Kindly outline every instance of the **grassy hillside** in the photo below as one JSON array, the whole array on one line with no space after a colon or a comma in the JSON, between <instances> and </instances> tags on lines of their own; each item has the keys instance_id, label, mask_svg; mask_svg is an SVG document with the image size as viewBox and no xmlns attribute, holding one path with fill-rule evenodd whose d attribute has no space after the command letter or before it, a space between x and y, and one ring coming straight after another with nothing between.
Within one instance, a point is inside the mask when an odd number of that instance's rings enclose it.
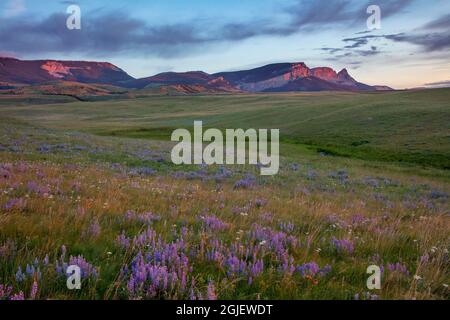
<instances>
[{"instance_id":1,"label":"grassy hillside","mask_svg":"<svg viewBox=\"0 0 450 320\"><path fill-rule=\"evenodd\" d=\"M450 171L445 169L449 156L449 90L371 94L338 93L177 97L153 96L139 99L89 103L39 100L37 96L28 101L0 99L0 287L0 299L382 299L449 299L449 219ZM173 127L192 127L193 120L204 120L208 127L280 127L283 139L279 174L273 177L261 177L257 166L175 166L170 159L171 143L167 141ZM65 269L69 263L83 267L82 290L67 291ZM368 290L366 268L374 263L383 269L381 290Z\"/></svg>"},{"instance_id":2,"label":"grassy hillside","mask_svg":"<svg viewBox=\"0 0 450 320\"><path fill-rule=\"evenodd\" d=\"M151 96L138 99L101 102L81 102L33 106L0 106L2 115L15 118L51 128L78 130L94 133L139 138L168 139L172 130L181 127L191 128L194 120L203 120L205 126L223 128L280 128L282 140L289 143L310 145L316 150L331 154L365 159L413 163L447 169L450 168L450 89L417 91L373 93L317 93L254 95L190 96L183 97Z\"/></svg>"}]
</instances>

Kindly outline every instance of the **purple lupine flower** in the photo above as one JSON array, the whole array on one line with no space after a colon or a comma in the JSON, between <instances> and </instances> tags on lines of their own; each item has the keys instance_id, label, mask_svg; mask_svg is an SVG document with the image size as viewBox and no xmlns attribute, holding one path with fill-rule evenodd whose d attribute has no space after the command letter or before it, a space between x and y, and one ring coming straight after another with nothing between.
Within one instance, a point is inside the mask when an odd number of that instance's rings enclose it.
<instances>
[{"instance_id":1,"label":"purple lupine flower","mask_svg":"<svg viewBox=\"0 0 450 320\"><path fill-rule=\"evenodd\" d=\"M255 206L258 208L260 208L266 205L267 201L265 199L257 198L255 201Z\"/></svg>"},{"instance_id":2,"label":"purple lupine flower","mask_svg":"<svg viewBox=\"0 0 450 320\"><path fill-rule=\"evenodd\" d=\"M121 247L125 248L126 249L130 248L131 242L130 238L127 237L123 231L116 239L116 243Z\"/></svg>"},{"instance_id":3,"label":"purple lupine flower","mask_svg":"<svg viewBox=\"0 0 450 320\"><path fill-rule=\"evenodd\" d=\"M192 231L190 230L189 229L185 227L181 227L180 229L180 233L182 237L184 237L188 235L188 232Z\"/></svg>"},{"instance_id":4,"label":"purple lupine flower","mask_svg":"<svg viewBox=\"0 0 450 320\"><path fill-rule=\"evenodd\" d=\"M312 169L308 169L307 172L307 179L310 180L314 180L318 175L316 171Z\"/></svg>"},{"instance_id":5,"label":"purple lupine flower","mask_svg":"<svg viewBox=\"0 0 450 320\"><path fill-rule=\"evenodd\" d=\"M242 252L230 252L226 259L221 260L221 266L227 270L228 277L240 277L247 278L250 285L252 283L253 279L257 277L262 273L264 268L264 264L262 259L256 259L256 254L253 256L251 261L247 261L249 255L247 255L242 258L238 257L243 255ZM216 253L216 257L218 256L223 257L221 253ZM238 256L234 254L240 255Z\"/></svg>"},{"instance_id":6,"label":"purple lupine flower","mask_svg":"<svg viewBox=\"0 0 450 320\"><path fill-rule=\"evenodd\" d=\"M397 272L405 275L409 275L409 272L407 268L404 264L402 264L399 262L395 263L388 263L387 265L387 269L391 272Z\"/></svg>"},{"instance_id":7,"label":"purple lupine flower","mask_svg":"<svg viewBox=\"0 0 450 320\"><path fill-rule=\"evenodd\" d=\"M203 216L199 218L203 221L203 225L211 231L221 231L229 228L229 224L224 222L214 215L210 215L212 216Z\"/></svg>"},{"instance_id":8,"label":"purple lupine flower","mask_svg":"<svg viewBox=\"0 0 450 320\"><path fill-rule=\"evenodd\" d=\"M34 276L35 272L35 267L32 265L27 264L26 267L26 274L29 276Z\"/></svg>"},{"instance_id":9,"label":"purple lupine flower","mask_svg":"<svg viewBox=\"0 0 450 320\"><path fill-rule=\"evenodd\" d=\"M371 177L365 177L362 181L364 184L372 187L377 188L380 186L380 183L378 179Z\"/></svg>"},{"instance_id":10,"label":"purple lupine flower","mask_svg":"<svg viewBox=\"0 0 450 320\"><path fill-rule=\"evenodd\" d=\"M295 227L295 225L293 223L289 222L280 222L279 224L279 228L283 231L287 233L292 233L294 231Z\"/></svg>"},{"instance_id":11,"label":"purple lupine flower","mask_svg":"<svg viewBox=\"0 0 450 320\"><path fill-rule=\"evenodd\" d=\"M370 260L372 263L377 265L381 264L381 258L379 254L377 253L373 255Z\"/></svg>"},{"instance_id":12,"label":"purple lupine flower","mask_svg":"<svg viewBox=\"0 0 450 320\"><path fill-rule=\"evenodd\" d=\"M429 196L430 196L431 199L446 199L450 196L446 193L438 190L432 190Z\"/></svg>"},{"instance_id":13,"label":"purple lupine flower","mask_svg":"<svg viewBox=\"0 0 450 320\"><path fill-rule=\"evenodd\" d=\"M251 176L248 176L243 179L241 179L235 182L234 187L235 191L237 189L248 189L252 188L255 184L255 177Z\"/></svg>"},{"instance_id":14,"label":"purple lupine flower","mask_svg":"<svg viewBox=\"0 0 450 320\"><path fill-rule=\"evenodd\" d=\"M374 294L372 294L369 292L365 292L365 296L366 300L377 300L379 299L378 295Z\"/></svg>"},{"instance_id":15,"label":"purple lupine flower","mask_svg":"<svg viewBox=\"0 0 450 320\"><path fill-rule=\"evenodd\" d=\"M147 230L139 234L133 238L132 245L133 247L137 248L152 244L159 240L155 231L149 227Z\"/></svg>"},{"instance_id":16,"label":"purple lupine flower","mask_svg":"<svg viewBox=\"0 0 450 320\"><path fill-rule=\"evenodd\" d=\"M251 208L247 205L245 206L237 206L233 207L232 212L235 214L242 214L240 215L244 214L245 216L250 209Z\"/></svg>"},{"instance_id":17,"label":"purple lupine flower","mask_svg":"<svg viewBox=\"0 0 450 320\"><path fill-rule=\"evenodd\" d=\"M320 270L320 268L318 264L314 262L309 262L311 263L306 263L303 265L297 267L297 271L299 272L302 277L309 276L314 277Z\"/></svg>"},{"instance_id":18,"label":"purple lupine flower","mask_svg":"<svg viewBox=\"0 0 450 320\"><path fill-rule=\"evenodd\" d=\"M78 193L81 191L81 182L77 181L71 184L71 187L70 187L73 192Z\"/></svg>"},{"instance_id":19,"label":"purple lupine flower","mask_svg":"<svg viewBox=\"0 0 450 320\"><path fill-rule=\"evenodd\" d=\"M79 267L81 271L81 277L84 278L88 278L92 276L95 280L97 274L96 269L95 267L88 262L87 263L86 259L81 255L77 256L70 256L68 264L71 265L75 265Z\"/></svg>"},{"instance_id":20,"label":"purple lupine flower","mask_svg":"<svg viewBox=\"0 0 450 320\"><path fill-rule=\"evenodd\" d=\"M342 183L346 183L348 181L349 177L348 173L344 170L339 170L336 172L331 172L329 175L330 178L339 180L341 184Z\"/></svg>"},{"instance_id":21,"label":"purple lupine flower","mask_svg":"<svg viewBox=\"0 0 450 320\"><path fill-rule=\"evenodd\" d=\"M187 274L185 270L183 270L181 275L181 282L180 286L181 291L183 291L184 292L186 288L187 276Z\"/></svg>"},{"instance_id":22,"label":"purple lupine flower","mask_svg":"<svg viewBox=\"0 0 450 320\"><path fill-rule=\"evenodd\" d=\"M37 296L38 290L38 285L36 279L33 283L30 294L30 300L35 300Z\"/></svg>"},{"instance_id":23,"label":"purple lupine flower","mask_svg":"<svg viewBox=\"0 0 450 320\"><path fill-rule=\"evenodd\" d=\"M124 264L121 268L120 273L120 278L122 278L128 275L129 274L129 270L128 265Z\"/></svg>"},{"instance_id":24,"label":"purple lupine flower","mask_svg":"<svg viewBox=\"0 0 450 320\"><path fill-rule=\"evenodd\" d=\"M226 265L228 268L227 274L230 276L231 276L234 274L239 274L240 270L240 263L239 259L235 256L230 256L226 261Z\"/></svg>"},{"instance_id":25,"label":"purple lupine flower","mask_svg":"<svg viewBox=\"0 0 450 320\"><path fill-rule=\"evenodd\" d=\"M286 275L292 275L295 270L294 262L294 258L291 256L286 252L282 255L282 263L279 269Z\"/></svg>"},{"instance_id":26,"label":"purple lupine flower","mask_svg":"<svg viewBox=\"0 0 450 320\"><path fill-rule=\"evenodd\" d=\"M135 175L149 176L153 175L157 172L155 169L148 167L141 167L137 168L134 168L130 170L130 174Z\"/></svg>"},{"instance_id":27,"label":"purple lupine flower","mask_svg":"<svg viewBox=\"0 0 450 320\"><path fill-rule=\"evenodd\" d=\"M420 262L423 264L428 263L430 258L431 257L427 254L425 254L420 257Z\"/></svg>"},{"instance_id":28,"label":"purple lupine flower","mask_svg":"<svg viewBox=\"0 0 450 320\"><path fill-rule=\"evenodd\" d=\"M11 296L10 300L13 301L21 301L25 300L24 294L21 290L19 293L12 296Z\"/></svg>"},{"instance_id":29,"label":"purple lupine flower","mask_svg":"<svg viewBox=\"0 0 450 320\"><path fill-rule=\"evenodd\" d=\"M297 237L289 236L283 232L273 230L269 228L261 226L257 224L253 224L252 229L250 232L250 239L252 239L260 242L259 244L266 247L270 250L274 252L280 261L284 255L289 248L296 248L298 243Z\"/></svg>"},{"instance_id":30,"label":"purple lupine flower","mask_svg":"<svg viewBox=\"0 0 450 320\"><path fill-rule=\"evenodd\" d=\"M1 284L0 285L0 300L7 300L11 295L13 290L12 286L8 286Z\"/></svg>"},{"instance_id":31,"label":"purple lupine flower","mask_svg":"<svg viewBox=\"0 0 450 320\"><path fill-rule=\"evenodd\" d=\"M136 282L133 276L131 276L127 283L127 289L130 296L134 296L136 291Z\"/></svg>"},{"instance_id":32,"label":"purple lupine flower","mask_svg":"<svg viewBox=\"0 0 450 320\"><path fill-rule=\"evenodd\" d=\"M4 205L4 209L7 210L15 210L13 209L19 210L23 210L26 206L27 201L22 198L15 198L10 200Z\"/></svg>"},{"instance_id":33,"label":"purple lupine flower","mask_svg":"<svg viewBox=\"0 0 450 320\"><path fill-rule=\"evenodd\" d=\"M27 183L28 192L33 193L37 193L35 194L42 195L49 194L51 191L49 187L47 186L43 186L34 181L31 181Z\"/></svg>"},{"instance_id":34,"label":"purple lupine flower","mask_svg":"<svg viewBox=\"0 0 450 320\"><path fill-rule=\"evenodd\" d=\"M354 252L354 245L353 241L345 239L337 239L333 237L332 242L332 243L336 249L340 252L351 254Z\"/></svg>"},{"instance_id":35,"label":"purple lupine flower","mask_svg":"<svg viewBox=\"0 0 450 320\"><path fill-rule=\"evenodd\" d=\"M299 266L297 266L297 272L299 272L302 277L313 277L317 276L322 277L331 272L331 266L327 265L325 267L321 268L319 266L316 262L310 262Z\"/></svg>"},{"instance_id":36,"label":"purple lupine flower","mask_svg":"<svg viewBox=\"0 0 450 320\"><path fill-rule=\"evenodd\" d=\"M264 264L262 259L261 259L257 261L254 261L252 265L250 267L250 273L253 279L254 278L258 276L263 273L264 268Z\"/></svg>"},{"instance_id":37,"label":"purple lupine flower","mask_svg":"<svg viewBox=\"0 0 450 320\"><path fill-rule=\"evenodd\" d=\"M99 236L101 232L101 227L99 223L97 222L95 222L91 224L85 233L85 236L90 237L91 237L95 238Z\"/></svg>"},{"instance_id":38,"label":"purple lupine flower","mask_svg":"<svg viewBox=\"0 0 450 320\"><path fill-rule=\"evenodd\" d=\"M125 220L132 221L137 221L143 223L150 224L155 221L158 221L162 218L158 215L153 214L155 213L149 212L145 212L141 214L137 214L136 212L132 210L128 210L125 214Z\"/></svg>"},{"instance_id":39,"label":"purple lupine flower","mask_svg":"<svg viewBox=\"0 0 450 320\"><path fill-rule=\"evenodd\" d=\"M261 213L260 217L262 220L262 221L270 223L273 221L273 215L271 213L267 212L266 212L262 214Z\"/></svg>"},{"instance_id":40,"label":"purple lupine flower","mask_svg":"<svg viewBox=\"0 0 450 320\"><path fill-rule=\"evenodd\" d=\"M217 296L215 291L215 287L213 282L209 282L207 289L207 299L210 300L217 300Z\"/></svg>"},{"instance_id":41,"label":"purple lupine flower","mask_svg":"<svg viewBox=\"0 0 450 320\"><path fill-rule=\"evenodd\" d=\"M319 275L321 277L323 277L332 271L332 267L330 265L326 265L320 270Z\"/></svg>"},{"instance_id":42,"label":"purple lupine flower","mask_svg":"<svg viewBox=\"0 0 450 320\"><path fill-rule=\"evenodd\" d=\"M0 246L0 258L4 258L5 259L15 250L15 246L14 242L8 239L4 244Z\"/></svg>"},{"instance_id":43,"label":"purple lupine flower","mask_svg":"<svg viewBox=\"0 0 450 320\"><path fill-rule=\"evenodd\" d=\"M22 271L22 269L19 265L18 270L15 275L16 281L19 283L26 280L26 273L25 275Z\"/></svg>"},{"instance_id":44,"label":"purple lupine flower","mask_svg":"<svg viewBox=\"0 0 450 320\"><path fill-rule=\"evenodd\" d=\"M190 289L189 300L193 301L197 299L196 294L195 296L195 292L193 288Z\"/></svg>"},{"instance_id":45,"label":"purple lupine flower","mask_svg":"<svg viewBox=\"0 0 450 320\"><path fill-rule=\"evenodd\" d=\"M129 211L126 211L124 216L125 218L125 220L132 220L134 219L136 215L135 211L131 210L127 210Z\"/></svg>"},{"instance_id":46,"label":"purple lupine flower","mask_svg":"<svg viewBox=\"0 0 450 320\"><path fill-rule=\"evenodd\" d=\"M67 263L63 262L61 265L59 262L56 262L55 265L55 269L56 273L60 276L64 276L66 275L65 272L68 266Z\"/></svg>"},{"instance_id":47,"label":"purple lupine flower","mask_svg":"<svg viewBox=\"0 0 450 320\"><path fill-rule=\"evenodd\" d=\"M178 239L170 243L164 242L161 237L149 227L146 231L133 238L133 246L139 249L138 254L132 259L127 286L130 298L141 297L153 298L158 296L169 297L173 296L186 298L190 294L192 290L186 290L187 284L190 280L192 287L194 282L189 276L192 272L192 268L189 264L187 253L189 249L183 239ZM145 252L141 251L146 248Z\"/></svg>"},{"instance_id":48,"label":"purple lupine flower","mask_svg":"<svg viewBox=\"0 0 450 320\"><path fill-rule=\"evenodd\" d=\"M17 164L15 168L16 168L17 171L23 173L27 172L30 167L27 163L23 162L21 162Z\"/></svg>"},{"instance_id":49,"label":"purple lupine flower","mask_svg":"<svg viewBox=\"0 0 450 320\"><path fill-rule=\"evenodd\" d=\"M0 178L7 179L8 179L12 176L11 175L10 171L6 170L2 168L0 168Z\"/></svg>"},{"instance_id":50,"label":"purple lupine flower","mask_svg":"<svg viewBox=\"0 0 450 320\"><path fill-rule=\"evenodd\" d=\"M62 251L61 258L63 259L65 257L67 250L65 245L62 245L61 248L61 253Z\"/></svg>"},{"instance_id":51,"label":"purple lupine flower","mask_svg":"<svg viewBox=\"0 0 450 320\"><path fill-rule=\"evenodd\" d=\"M351 219L352 219L352 225L361 225L369 221L366 217L360 214L355 214L357 215L353 215Z\"/></svg>"}]
</instances>

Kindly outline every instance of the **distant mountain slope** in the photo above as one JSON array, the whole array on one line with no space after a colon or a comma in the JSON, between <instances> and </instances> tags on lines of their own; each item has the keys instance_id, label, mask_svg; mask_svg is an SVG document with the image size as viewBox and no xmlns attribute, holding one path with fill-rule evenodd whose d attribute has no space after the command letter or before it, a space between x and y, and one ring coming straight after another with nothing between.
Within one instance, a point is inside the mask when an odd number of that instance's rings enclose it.
<instances>
[{"instance_id":1,"label":"distant mountain slope","mask_svg":"<svg viewBox=\"0 0 450 320\"><path fill-rule=\"evenodd\" d=\"M157 88L162 93L196 94L207 93L222 93L240 92L241 90L231 84L222 77L215 77L204 72L200 71L194 71L190 72L185 72L181 73L171 72L163 73L150 77L133 80L123 83L123 86L130 88L144 89L145 88Z\"/></svg>"},{"instance_id":2,"label":"distant mountain slope","mask_svg":"<svg viewBox=\"0 0 450 320\"><path fill-rule=\"evenodd\" d=\"M42 95L65 96L71 97L81 101L87 101L93 98L129 98L133 95L127 91L127 89L106 84L88 84L76 82L72 82L60 80L40 84L30 85L23 85L15 87L11 86L8 88L3 88L0 85L0 95L10 95L19 96Z\"/></svg>"},{"instance_id":3,"label":"distant mountain slope","mask_svg":"<svg viewBox=\"0 0 450 320\"><path fill-rule=\"evenodd\" d=\"M232 72L225 72L214 74L214 76L220 76L242 90L253 92L273 92L296 91L321 91L328 90L347 91L376 90L377 88L358 82L349 75L345 68L338 73L331 68L325 67L313 68L311 69L302 62L300 63L286 63L272 64L261 67L248 70Z\"/></svg>"},{"instance_id":4,"label":"distant mountain slope","mask_svg":"<svg viewBox=\"0 0 450 320\"><path fill-rule=\"evenodd\" d=\"M179 91L183 93L258 92L314 91L330 90L335 91L365 91L392 90L385 86L370 86L357 81L344 69L338 72L328 67L309 68L304 62L272 64L248 70L210 74L200 71L162 73L149 77L138 79L133 78L121 69L107 62L63 61L49 60L24 61L12 58L0 58L0 83L11 84L15 83L32 85L53 82L57 80L93 84L108 84L133 89L156 88L167 87L165 91Z\"/></svg>"},{"instance_id":5,"label":"distant mountain slope","mask_svg":"<svg viewBox=\"0 0 450 320\"><path fill-rule=\"evenodd\" d=\"M0 57L0 81L5 82L27 84L35 84L57 80L61 80L85 83L97 83L118 85L125 81L129 81L134 79L118 67L106 62L67 61L43 60L25 61L12 58L4 58Z\"/></svg>"},{"instance_id":6,"label":"distant mountain slope","mask_svg":"<svg viewBox=\"0 0 450 320\"><path fill-rule=\"evenodd\" d=\"M154 76L132 80L122 84L127 87L140 89L147 87L156 87L164 85L185 85L200 84L204 84L214 79L211 75L201 71L193 71L189 72L185 72L181 73L171 72L161 73Z\"/></svg>"}]
</instances>

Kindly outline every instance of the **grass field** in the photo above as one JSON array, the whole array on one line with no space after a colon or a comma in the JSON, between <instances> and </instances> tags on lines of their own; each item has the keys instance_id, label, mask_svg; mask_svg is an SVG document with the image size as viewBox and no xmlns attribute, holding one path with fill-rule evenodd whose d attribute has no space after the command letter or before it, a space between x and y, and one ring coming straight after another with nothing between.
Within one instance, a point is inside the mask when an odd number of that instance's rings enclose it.
<instances>
[{"instance_id":1,"label":"grass field","mask_svg":"<svg viewBox=\"0 0 450 320\"><path fill-rule=\"evenodd\" d=\"M175 128L183 127L191 128L194 120L203 120L205 126L220 128L280 128L282 139L288 142L313 146L331 154L374 160L398 161L407 162L446 169L450 169L450 130L449 89L417 91L361 94L349 93L333 93L221 96L181 96L177 97L153 96L139 99L99 102L81 102L33 106L18 106L2 107L2 112L14 118L51 128L70 130L80 130L91 133L125 136L135 138L150 138L167 139Z\"/></svg>"},{"instance_id":2,"label":"grass field","mask_svg":"<svg viewBox=\"0 0 450 320\"><path fill-rule=\"evenodd\" d=\"M195 96L145 96L133 99L91 102L72 101L69 97L0 97L0 299L397 299L448 299L450 227L449 219L450 165L450 89L361 94L349 93ZM274 177L261 177L256 166L174 166L170 160L170 133L177 128L192 128L194 120L203 120L205 127L230 128L279 128L282 140L280 173ZM82 266L83 284L80 291L68 291L64 269L71 264ZM368 290L366 268L374 263L383 269L382 290Z\"/></svg>"}]
</instances>

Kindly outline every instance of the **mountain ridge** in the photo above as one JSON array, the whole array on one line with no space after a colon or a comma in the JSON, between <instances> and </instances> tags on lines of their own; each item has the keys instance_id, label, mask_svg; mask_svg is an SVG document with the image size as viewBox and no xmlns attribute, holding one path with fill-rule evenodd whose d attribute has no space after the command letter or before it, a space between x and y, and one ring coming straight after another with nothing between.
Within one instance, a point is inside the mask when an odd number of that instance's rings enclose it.
<instances>
[{"instance_id":1,"label":"mountain ridge","mask_svg":"<svg viewBox=\"0 0 450 320\"><path fill-rule=\"evenodd\" d=\"M78 61L42 60L21 60L14 58L0 57L0 82L5 82L25 84L36 84L48 82L56 80L72 81L84 83L96 83L117 85L117 84L134 79L124 71L116 66L108 62Z\"/></svg>"},{"instance_id":2,"label":"mountain ridge","mask_svg":"<svg viewBox=\"0 0 450 320\"><path fill-rule=\"evenodd\" d=\"M0 83L29 85L44 84L58 80L91 84L106 84L129 89L136 89L170 87L174 90L178 88L184 92L230 92L285 92L308 91L368 91L393 90L386 86L372 86L356 81L345 68L338 72L329 67L320 67L310 68L303 62L270 64L252 69L209 74L202 71L172 72L164 72L148 77L136 79L118 67L108 62L81 61L41 60L22 60L6 57L0 57Z\"/></svg>"}]
</instances>

